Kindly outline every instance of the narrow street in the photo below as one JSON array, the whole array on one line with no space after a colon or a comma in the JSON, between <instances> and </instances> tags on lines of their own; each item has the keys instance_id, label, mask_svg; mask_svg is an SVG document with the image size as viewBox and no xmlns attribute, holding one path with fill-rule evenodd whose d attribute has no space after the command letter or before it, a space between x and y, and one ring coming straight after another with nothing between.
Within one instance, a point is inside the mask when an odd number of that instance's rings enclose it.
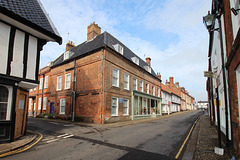
<instances>
[{"instance_id":1,"label":"narrow street","mask_svg":"<svg viewBox=\"0 0 240 160\"><path fill-rule=\"evenodd\" d=\"M75 124L52 121L47 120L30 118L28 122L28 129L43 134L43 138L39 143L29 150L19 154L7 157L5 158L11 160L18 159L16 160L29 159L39 160L46 159L56 160L63 159L105 159L103 160L121 159L173 159L178 151L189 129L197 118L202 112L198 111L191 112L188 112L174 116L147 122L131 125L119 127L110 127L106 125L103 126L97 125L93 127L86 127Z\"/></svg>"}]
</instances>

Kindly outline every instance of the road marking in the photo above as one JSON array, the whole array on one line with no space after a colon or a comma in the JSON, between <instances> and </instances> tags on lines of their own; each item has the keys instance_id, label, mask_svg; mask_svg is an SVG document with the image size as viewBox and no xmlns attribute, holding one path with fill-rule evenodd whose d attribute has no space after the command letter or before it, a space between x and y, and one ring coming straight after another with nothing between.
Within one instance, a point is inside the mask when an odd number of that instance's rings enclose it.
<instances>
[{"instance_id":1,"label":"road marking","mask_svg":"<svg viewBox=\"0 0 240 160\"><path fill-rule=\"evenodd\" d=\"M50 138L46 138L42 140L43 142L46 141L51 140L56 138L54 137L48 137Z\"/></svg>"},{"instance_id":2,"label":"road marking","mask_svg":"<svg viewBox=\"0 0 240 160\"><path fill-rule=\"evenodd\" d=\"M175 157L175 159L179 159L178 158L180 155L185 145L191 134L193 130L193 129L200 118L201 114L194 123L193 126L192 126L190 131L188 135L185 140L180 149Z\"/></svg>"},{"instance_id":3,"label":"road marking","mask_svg":"<svg viewBox=\"0 0 240 160\"><path fill-rule=\"evenodd\" d=\"M59 137L63 137L68 135L70 134L65 134L57 136L59 139Z\"/></svg>"},{"instance_id":4,"label":"road marking","mask_svg":"<svg viewBox=\"0 0 240 160\"><path fill-rule=\"evenodd\" d=\"M76 126L73 124L65 124L67 125L62 125L66 127Z\"/></svg>"},{"instance_id":5,"label":"road marking","mask_svg":"<svg viewBox=\"0 0 240 160\"><path fill-rule=\"evenodd\" d=\"M11 155L23 152L29 149L38 143L43 137L43 135L37 132L33 132L41 136L39 138L36 142L32 143L34 144L24 146L24 148L19 148L19 149L8 152L1 154L0 153L0 158Z\"/></svg>"},{"instance_id":6,"label":"road marking","mask_svg":"<svg viewBox=\"0 0 240 160\"><path fill-rule=\"evenodd\" d=\"M60 139L51 139L53 140L46 141L46 143L50 143L58 140Z\"/></svg>"},{"instance_id":7,"label":"road marking","mask_svg":"<svg viewBox=\"0 0 240 160\"><path fill-rule=\"evenodd\" d=\"M65 137L62 138L66 139L65 138L73 137L75 135L69 135Z\"/></svg>"},{"instance_id":8,"label":"road marking","mask_svg":"<svg viewBox=\"0 0 240 160\"><path fill-rule=\"evenodd\" d=\"M53 122L47 122L49 123L59 125L59 123Z\"/></svg>"}]
</instances>

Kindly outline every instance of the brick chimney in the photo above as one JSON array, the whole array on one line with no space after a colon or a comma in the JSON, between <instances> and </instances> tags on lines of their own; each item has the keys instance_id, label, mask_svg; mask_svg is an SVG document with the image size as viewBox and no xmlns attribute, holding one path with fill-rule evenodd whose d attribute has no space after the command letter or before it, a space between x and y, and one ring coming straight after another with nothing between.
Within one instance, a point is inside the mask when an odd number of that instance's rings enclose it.
<instances>
[{"instance_id":1,"label":"brick chimney","mask_svg":"<svg viewBox=\"0 0 240 160\"><path fill-rule=\"evenodd\" d=\"M66 51L70 50L71 48L75 47L75 45L72 41L68 41L68 43L66 45Z\"/></svg>"},{"instance_id":2,"label":"brick chimney","mask_svg":"<svg viewBox=\"0 0 240 160\"><path fill-rule=\"evenodd\" d=\"M179 88L179 82L177 82L175 83L178 88Z\"/></svg>"},{"instance_id":3,"label":"brick chimney","mask_svg":"<svg viewBox=\"0 0 240 160\"><path fill-rule=\"evenodd\" d=\"M173 84L173 77L169 77L170 84Z\"/></svg>"},{"instance_id":4,"label":"brick chimney","mask_svg":"<svg viewBox=\"0 0 240 160\"><path fill-rule=\"evenodd\" d=\"M161 74L159 73L157 73L157 77L161 80Z\"/></svg>"},{"instance_id":5,"label":"brick chimney","mask_svg":"<svg viewBox=\"0 0 240 160\"><path fill-rule=\"evenodd\" d=\"M87 41L91 41L94 37L100 35L101 33L101 28L96 24L94 23L96 22L94 22L90 24L87 29Z\"/></svg>"},{"instance_id":6,"label":"brick chimney","mask_svg":"<svg viewBox=\"0 0 240 160\"><path fill-rule=\"evenodd\" d=\"M166 79L165 85L169 85L170 84Z\"/></svg>"},{"instance_id":7,"label":"brick chimney","mask_svg":"<svg viewBox=\"0 0 240 160\"><path fill-rule=\"evenodd\" d=\"M151 58L149 57L146 58L146 62L151 68Z\"/></svg>"}]
</instances>

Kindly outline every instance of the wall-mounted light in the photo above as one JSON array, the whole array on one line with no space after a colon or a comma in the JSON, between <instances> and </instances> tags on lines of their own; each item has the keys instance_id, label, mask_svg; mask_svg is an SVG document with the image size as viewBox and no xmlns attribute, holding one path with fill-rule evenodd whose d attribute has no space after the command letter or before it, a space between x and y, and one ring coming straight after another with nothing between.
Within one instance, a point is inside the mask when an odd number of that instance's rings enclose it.
<instances>
[{"instance_id":1,"label":"wall-mounted light","mask_svg":"<svg viewBox=\"0 0 240 160\"><path fill-rule=\"evenodd\" d=\"M238 15L238 12L240 9L231 8L231 10L235 16Z\"/></svg>"},{"instance_id":2,"label":"wall-mounted light","mask_svg":"<svg viewBox=\"0 0 240 160\"><path fill-rule=\"evenodd\" d=\"M214 22L214 18L215 20L214 15L210 14L210 12L209 10L207 15L203 17L203 22L208 30L210 31L214 25L213 26Z\"/></svg>"}]
</instances>

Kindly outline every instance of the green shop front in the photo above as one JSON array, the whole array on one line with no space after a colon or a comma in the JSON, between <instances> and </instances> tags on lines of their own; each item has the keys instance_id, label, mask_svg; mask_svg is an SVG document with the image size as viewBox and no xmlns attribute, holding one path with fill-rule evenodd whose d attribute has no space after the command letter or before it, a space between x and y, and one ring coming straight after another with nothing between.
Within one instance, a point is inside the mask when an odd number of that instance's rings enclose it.
<instances>
[{"instance_id":1,"label":"green shop front","mask_svg":"<svg viewBox=\"0 0 240 160\"><path fill-rule=\"evenodd\" d=\"M160 116L162 115L161 106L161 98L156 96L155 96L145 93L134 90L132 92L132 120L137 119L147 118Z\"/></svg>"}]
</instances>

